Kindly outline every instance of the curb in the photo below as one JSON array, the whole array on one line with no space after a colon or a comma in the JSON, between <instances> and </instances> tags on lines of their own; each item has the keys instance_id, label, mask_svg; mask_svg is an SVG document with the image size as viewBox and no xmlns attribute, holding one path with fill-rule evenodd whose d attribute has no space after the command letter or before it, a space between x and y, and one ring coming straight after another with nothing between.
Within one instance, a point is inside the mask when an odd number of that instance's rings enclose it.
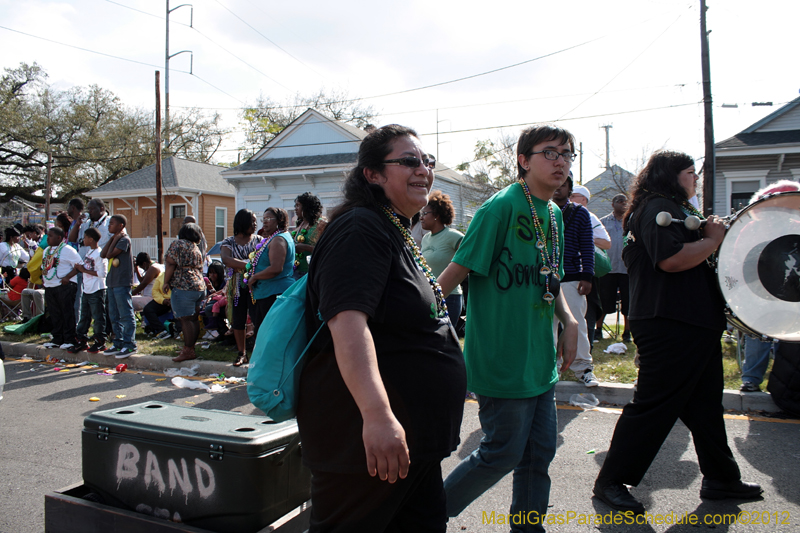
<instances>
[{"instance_id":1,"label":"curb","mask_svg":"<svg viewBox=\"0 0 800 533\"><path fill-rule=\"evenodd\" d=\"M87 361L98 364L113 367L121 363L127 364L130 369L163 372L169 368L188 368L195 364L199 365L197 375L219 374L224 372L227 377L247 377L247 366L235 367L231 363L218 361L197 359L178 363L173 362L170 356L134 354L124 359L117 359L113 356L107 356L102 353L91 353L83 351L75 354L56 348L47 349L40 345L17 342L1 341L2 346L5 354L12 356L25 356L37 359L44 360L48 355L72 363Z\"/></svg>"},{"instance_id":2,"label":"curb","mask_svg":"<svg viewBox=\"0 0 800 533\"><path fill-rule=\"evenodd\" d=\"M163 372L169 368L190 367L195 364L199 365L198 375L219 374L224 372L226 376L239 377L247 377L247 366L234 367L232 363L199 359L178 363L173 362L169 356L134 354L125 359L119 359L99 353L95 354L84 352L73 354L58 348L48 349L35 344L1 341L5 355L30 357L43 360L49 355L73 363L88 361L94 363L113 367L123 361L131 369ZM556 400L568 403L572 395L583 393L593 394L599 401L622 407L633 399L633 385L603 382L598 387L587 387L578 382L561 381L556 384ZM735 390L723 390L723 409L742 412L761 411L773 413L782 411L773 401L770 394L765 392L745 393Z\"/></svg>"},{"instance_id":3,"label":"curb","mask_svg":"<svg viewBox=\"0 0 800 533\"><path fill-rule=\"evenodd\" d=\"M578 382L566 381L560 381L556 386L556 401L569 402L572 395L583 393L593 394L599 401L618 406L623 406L631 401L633 397L633 385L601 382L599 386L593 387L587 387ZM773 401L770 394L764 392L744 393L737 390L724 390L722 404L724 409L742 412L756 411L775 412L782 411Z\"/></svg>"}]
</instances>

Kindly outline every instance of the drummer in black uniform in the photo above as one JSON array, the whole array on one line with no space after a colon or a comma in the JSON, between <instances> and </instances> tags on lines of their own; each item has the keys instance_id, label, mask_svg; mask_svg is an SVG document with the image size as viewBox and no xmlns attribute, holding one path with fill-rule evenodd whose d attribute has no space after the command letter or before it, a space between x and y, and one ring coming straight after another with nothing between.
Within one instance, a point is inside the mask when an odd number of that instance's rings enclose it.
<instances>
[{"instance_id":1,"label":"drummer in black uniform","mask_svg":"<svg viewBox=\"0 0 800 533\"><path fill-rule=\"evenodd\" d=\"M763 491L759 485L741 482L739 468L727 443L722 404L723 378L721 336L725 328L724 303L711 267L707 262L723 240L726 226L716 217L711 215L701 230L690 231L679 221L663 227L655 222L659 212L668 212L673 219L684 220L688 215L703 216L687 200L695 195L697 177L693 159L684 153L661 151L654 153L637 178L632 193L632 200L623 220L623 232L628 235L622 253L630 279L630 326L640 359L637 389L632 402L626 405L616 427L608 453L594 486L594 495L614 509L644 514L644 506L629 493L626 485L638 486L678 418L691 430L703 478L700 497L711 499L737 498L753 499Z\"/></svg>"}]
</instances>

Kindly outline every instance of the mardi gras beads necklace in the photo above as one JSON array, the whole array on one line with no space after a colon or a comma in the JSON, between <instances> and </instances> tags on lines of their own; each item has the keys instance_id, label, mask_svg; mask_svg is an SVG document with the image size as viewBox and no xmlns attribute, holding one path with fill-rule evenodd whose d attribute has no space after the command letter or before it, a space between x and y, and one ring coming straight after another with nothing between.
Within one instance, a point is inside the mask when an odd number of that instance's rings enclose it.
<instances>
[{"instance_id":1,"label":"mardi gras beads necklace","mask_svg":"<svg viewBox=\"0 0 800 533\"><path fill-rule=\"evenodd\" d=\"M57 274L57 268L60 256L65 244L62 240L62 243L54 250L51 249L46 255L43 262L43 267L45 271L45 279L52 280Z\"/></svg>"},{"instance_id":2,"label":"mardi gras beads necklace","mask_svg":"<svg viewBox=\"0 0 800 533\"><path fill-rule=\"evenodd\" d=\"M245 271L243 275L243 284L247 284L250 278L253 274L263 252L268 249L268 246L271 241L281 231L277 230L268 237L259 243L254 251L249 254L249 259L246 265ZM255 300L252 290L250 293L252 302L255 304Z\"/></svg>"},{"instance_id":3,"label":"mardi gras beads necklace","mask_svg":"<svg viewBox=\"0 0 800 533\"><path fill-rule=\"evenodd\" d=\"M397 215L387 206L382 206L382 210L393 224L398 228L402 235L406 244L410 250L419 270L423 272L433 291L435 296L437 311L437 315L441 317L449 317L444 295L440 286L413 238L408 230L400 221Z\"/></svg>"},{"instance_id":4,"label":"mardi gras beads necklace","mask_svg":"<svg viewBox=\"0 0 800 533\"><path fill-rule=\"evenodd\" d=\"M293 231L292 235L296 243L304 244L307 239L307 234L310 228L306 227L301 229ZM293 267L296 270L300 266L303 256L304 252L296 252L295 259Z\"/></svg>"},{"instance_id":5,"label":"mardi gras beads necklace","mask_svg":"<svg viewBox=\"0 0 800 533\"><path fill-rule=\"evenodd\" d=\"M530 207L536 238L536 246L540 253L543 265L540 270L540 274L545 277L545 292L542 298L550 305L558 295L560 285L560 281L558 277L559 259L560 255L559 248L558 230L555 216L551 202L547 202L550 224L552 244L551 253L548 255L546 246L547 236L537 215L530 191L525 181L521 178L519 181Z\"/></svg>"}]
</instances>

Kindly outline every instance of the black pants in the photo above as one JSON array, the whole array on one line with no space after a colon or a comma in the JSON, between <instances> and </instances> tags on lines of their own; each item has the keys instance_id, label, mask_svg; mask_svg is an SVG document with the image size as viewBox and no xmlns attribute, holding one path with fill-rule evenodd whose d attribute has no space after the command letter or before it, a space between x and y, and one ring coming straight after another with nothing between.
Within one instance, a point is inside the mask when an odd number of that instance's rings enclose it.
<instances>
[{"instance_id":1,"label":"black pants","mask_svg":"<svg viewBox=\"0 0 800 533\"><path fill-rule=\"evenodd\" d=\"M678 418L691 430L701 472L706 478L721 481L734 481L740 479L740 471L728 445L722 408L723 376L721 345L721 331L707 329L668 319L630 320L632 334L640 355L640 365L637 388L632 402L625 406L615 429L607 456L598 476L599 480L638 486Z\"/></svg>"},{"instance_id":2,"label":"black pants","mask_svg":"<svg viewBox=\"0 0 800 533\"><path fill-rule=\"evenodd\" d=\"M393 484L370 476L365 472L361 474L347 474L313 471L311 492L312 502L310 533L406 533L445 533L447 521L445 499L440 461L416 461L411 464L408 475L405 479L399 479Z\"/></svg>"},{"instance_id":3,"label":"black pants","mask_svg":"<svg viewBox=\"0 0 800 533\"><path fill-rule=\"evenodd\" d=\"M275 294L268 297L256 300L256 302L251 312L251 318L254 328L254 336L257 337L258 331L264 319L279 295Z\"/></svg>"},{"instance_id":4,"label":"black pants","mask_svg":"<svg viewBox=\"0 0 800 533\"><path fill-rule=\"evenodd\" d=\"M169 305L164 305L159 303L154 300L152 300L146 304L142 311L143 316L147 321L149 328L153 331L154 335L165 331L164 325L160 321L159 317L169 312L171 308Z\"/></svg>"},{"instance_id":5,"label":"black pants","mask_svg":"<svg viewBox=\"0 0 800 533\"><path fill-rule=\"evenodd\" d=\"M57 344L76 343L76 326L74 308L77 290L77 283L70 282L67 284L54 287L45 287L45 305L51 320L52 328L53 342Z\"/></svg>"}]
</instances>

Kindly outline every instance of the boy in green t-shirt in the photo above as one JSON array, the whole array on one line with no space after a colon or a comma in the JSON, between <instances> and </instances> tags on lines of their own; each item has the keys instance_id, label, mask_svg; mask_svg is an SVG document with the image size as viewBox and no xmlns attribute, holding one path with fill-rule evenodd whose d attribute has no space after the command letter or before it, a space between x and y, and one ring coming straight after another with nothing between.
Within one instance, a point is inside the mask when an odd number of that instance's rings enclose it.
<instances>
[{"instance_id":1,"label":"boy in green t-shirt","mask_svg":"<svg viewBox=\"0 0 800 533\"><path fill-rule=\"evenodd\" d=\"M511 514L521 513L526 520L512 528L527 531L543 531L542 523L549 500L550 480L547 470L556 452L557 428L554 388L558 380L556 356L563 356L562 371L567 369L575 357L577 345L577 323L559 291L559 281L563 274L563 227L560 209L550 201L552 194L565 180L575 156L575 139L567 130L551 125L529 127L521 134L517 149L519 181L496 193L478 210L453 260L437 280L446 295L471 272L464 354L467 366L468 390L476 392L480 408L479 415L485 436L476 450L459 464L445 481L448 517L458 516L473 500L514 469ZM554 312L565 328L556 345L552 328Z\"/></svg>"}]
</instances>

